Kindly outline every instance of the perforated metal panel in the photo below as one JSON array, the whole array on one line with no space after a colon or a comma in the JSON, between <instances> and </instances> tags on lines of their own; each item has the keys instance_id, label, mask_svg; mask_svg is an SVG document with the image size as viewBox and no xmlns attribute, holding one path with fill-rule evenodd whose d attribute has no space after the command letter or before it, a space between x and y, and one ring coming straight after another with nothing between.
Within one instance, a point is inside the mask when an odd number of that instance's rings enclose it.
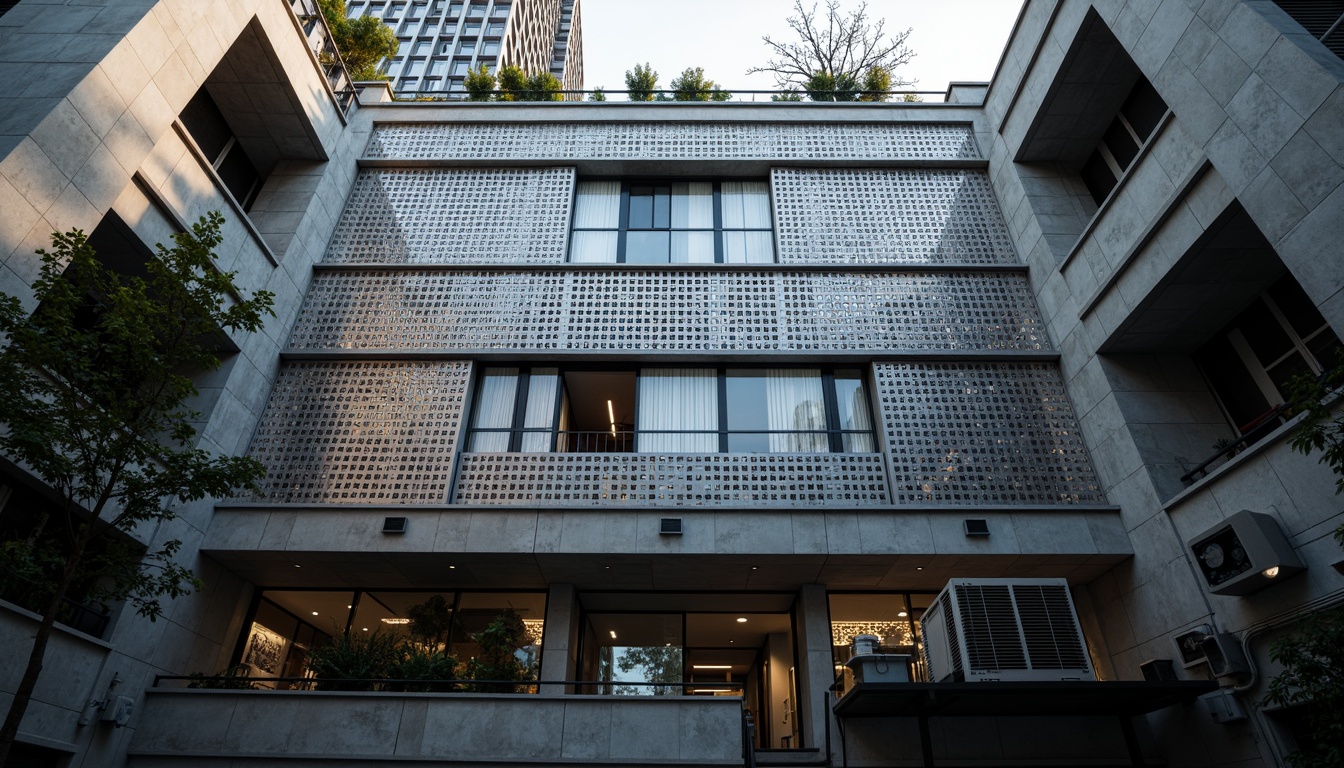
<instances>
[{"instance_id":1,"label":"perforated metal panel","mask_svg":"<svg viewBox=\"0 0 1344 768\"><path fill-rule=\"evenodd\" d=\"M611 505L684 506L727 505L769 506L878 505L888 502L882 457L878 454L638 454L470 453L462 456L454 501L461 504L576 506Z\"/></svg>"},{"instance_id":2,"label":"perforated metal panel","mask_svg":"<svg viewBox=\"0 0 1344 768\"><path fill-rule=\"evenodd\" d=\"M1041 350L1050 348L1025 275L1003 273L833 273L773 271L712 271L678 272L621 270L500 272L443 270L394 272L362 271L318 273L291 338L291 347L313 349L457 349L701 351Z\"/></svg>"},{"instance_id":3,"label":"perforated metal panel","mask_svg":"<svg viewBox=\"0 0 1344 768\"><path fill-rule=\"evenodd\" d=\"M1101 502L1102 497L1058 369L1049 364L919 364L876 364L877 391L893 469L893 497L897 503L1026 503L1061 504Z\"/></svg>"},{"instance_id":4,"label":"perforated metal panel","mask_svg":"<svg viewBox=\"0 0 1344 768\"><path fill-rule=\"evenodd\" d=\"M470 362L427 362L291 363L282 368L249 453L265 465L268 472L257 500L292 503L444 503L447 498L464 397L471 370Z\"/></svg>"},{"instance_id":5,"label":"perforated metal panel","mask_svg":"<svg viewBox=\"0 0 1344 768\"><path fill-rule=\"evenodd\" d=\"M1001 264L1019 263L985 171L975 170L928 169L774 169L771 174L780 263Z\"/></svg>"},{"instance_id":6,"label":"perforated metal panel","mask_svg":"<svg viewBox=\"0 0 1344 768\"><path fill-rule=\"evenodd\" d=\"M755 159L810 160L981 159L969 124L854 124L660 123L596 123L402 124L377 126L366 150L365 160L491 160L676 159Z\"/></svg>"},{"instance_id":7,"label":"perforated metal panel","mask_svg":"<svg viewBox=\"0 0 1344 768\"><path fill-rule=\"evenodd\" d=\"M547 262L560 262L564 259L575 176L573 168L542 168L534 169L368 169L359 173L324 259L333 263L420 263L429 264Z\"/></svg>"}]
</instances>

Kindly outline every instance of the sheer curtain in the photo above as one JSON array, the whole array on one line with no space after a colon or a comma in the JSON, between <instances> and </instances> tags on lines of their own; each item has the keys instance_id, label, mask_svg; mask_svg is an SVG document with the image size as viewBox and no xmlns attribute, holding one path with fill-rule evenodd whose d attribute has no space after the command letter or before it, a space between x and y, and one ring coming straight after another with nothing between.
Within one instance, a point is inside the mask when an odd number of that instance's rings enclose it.
<instances>
[{"instance_id":1,"label":"sheer curtain","mask_svg":"<svg viewBox=\"0 0 1344 768\"><path fill-rule=\"evenodd\" d=\"M774 262L772 227L768 184L764 182L725 182L721 185L723 216L725 263L770 263Z\"/></svg>"},{"instance_id":2,"label":"sheer curtain","mask_svg":"<svg viewBox=\"0 0 1344 768\"><path fill-rule=\"evenodd\" d=\"M471 446L470 450L477 452L503 452L508 450L516 397L518 368L487 368L482 379L476 407ZM500 431L478 431L483 429Z\"/></svg>"},{"instance_id":3,"label":"sheer curtain","mask_svg":"<svg viewBox=\"0 0 1344 768\"><path fill-rule=\"evenodd\" d=\"M529 381L528 394L524 417L524 432L521 443L521 451L526 452L550 452L557 391L559 387L558 369L554 368L533 369Z\"/></svg>"},{"instance_id":4,"label":"sheer curtain","mask_svg":"<svg viewBox=\"0 0 1344 768\"><path fill-rule=\"evenodd\" d=\"M718 379L716 370L694 369L642 369L638 376L637 436L636 451L641 452L717 452L719 446Z\"/></svg>"},{"instance_id":5,"label":"sheer curtain","mask_svg":"<svg viewBox=\"0 0 1344 768\"><path fill-rule=\"evenodd\" d=\"M813 369L792 370L772 369L766 371L766 393L771 452L821 453L830 450L826 428L824 396L820 371ZM824 430L815 433L805 430Z\"/></svg>"},{"instance_id":6,"label":"sheer curtain","mask_svg":"<svg viewBox=\"0 0 1344 768\"><path fill-rule=\"evenodd\" d=\"M713 184L708 182L673 183L671 202L671 243L670 262L675 263L715 263L713 230L714 226L713 193Z\"/></svg>"},{"instance_id":7,"label":"sheer curtain","mask_svg":"<svg viewBox=\"0 0 1344 768\"><path fill-rule=\"evenodd\" d=\"M872 421L864 387L860 385L853 389L849 402L842 401L838 403L841 417L841 428L845 430L863 430L863 432L847 433L842 436L844 452L860 452L867 453L876 451L875 446Z\"/></svg>"},{"instance_id":8,"label":"sheer curtain","mask_svg":"<svg viewBox=\"0 0 1344 768\"><path fill-rule=\"evenodd\" d=\"M574 220L570 256L570 262L605 263L615 263L617 255L617 234L621 197L621 183L617 181L582 181L577 184Z\"/></svg>"}]
</instances>

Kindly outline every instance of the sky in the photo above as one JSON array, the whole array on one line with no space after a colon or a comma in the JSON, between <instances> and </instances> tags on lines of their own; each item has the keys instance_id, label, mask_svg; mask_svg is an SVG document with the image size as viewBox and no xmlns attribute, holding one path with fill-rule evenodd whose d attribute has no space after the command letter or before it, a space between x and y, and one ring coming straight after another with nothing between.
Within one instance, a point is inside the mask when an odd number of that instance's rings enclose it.
<instances>
[{"instance_id":1,"label":"sky","mask_svg":"<svg viewBox=\"0 0 1344 768\"><path fill-rule=\"evenodd\" d=\"M764 64L770 53L761 39L764 34L783 41L795 39L785 20L793 14L793 0L580 0L586 88L624 89L624 73L637 63L650 62L663 88L686 67L704 67L706 77L728 89L770 90L776 87L770 74L745 75L748 67ZM888 32L914 28L906 43L917 55L896 73L903 78L919 80L913 89L943 92L951 81L989 81L1021 6L1021 0L868 0L869 19L885 19ZM842 10L856 8L859 0L842 0ZM807 8L814 0L803 0Z\"/></svg>"}]
</instances>

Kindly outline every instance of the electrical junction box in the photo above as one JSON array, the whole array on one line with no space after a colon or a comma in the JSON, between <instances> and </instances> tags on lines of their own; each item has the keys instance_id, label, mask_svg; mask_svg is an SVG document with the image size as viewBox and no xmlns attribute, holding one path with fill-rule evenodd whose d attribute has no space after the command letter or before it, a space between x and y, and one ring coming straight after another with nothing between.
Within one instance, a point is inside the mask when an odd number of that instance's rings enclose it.
<instances>
[{"instance_id":1,"label":"electrical junction box","mask_svg":"<svg viewBox=\"0 0 1344 768\"><path fill-rule=\"evenodd\" d=\"M844 665L852 671L856 683L910 683L909 668L911 656L907 654L874 654L853 655Z\"/></svg>"},{"instance_id":2,"label":"electrical junction box","mask_svg":"<svg viewBox=\"0 0 1344 768\"><path fill-rule=\"evenodd\" d=\"M1211 718L1215 723L1224 724L1242 721L1246 719L1245 710L1235 696L1225 689L1222 689L1200 696L1200 700L1209 713Z\"/></svg>"}]
</instances>

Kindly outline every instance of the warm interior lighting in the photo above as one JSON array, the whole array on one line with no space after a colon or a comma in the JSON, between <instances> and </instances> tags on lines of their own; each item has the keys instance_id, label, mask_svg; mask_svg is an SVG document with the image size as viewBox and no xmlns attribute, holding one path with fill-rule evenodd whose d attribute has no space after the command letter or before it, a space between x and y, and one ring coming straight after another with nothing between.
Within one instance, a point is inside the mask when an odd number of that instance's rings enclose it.
<instances>
[{"instance_id":1,"label":"warm interior lighting","mask_svg":"<svg viewBox=\"0 0 1344 768\"><path fill-rule=\"evenodd\" d=\"M609 399L607 401L607 405L612 436L616 437L617 433L614 415L613 401Z\"/></svg>"},{"instance_id":2,"label":"warm interior lighting","mask_svg":"<svg viewBox=\"0 0 1344 768\"><path fill-rule=\"evenodd\" d=\"M906 611L902 610L897 613L897 616L903 618L908 616L908 614Z\"/></svg>"},{"instance_id":3,"label":"warm interior lighting","mask_svg":"<svg viewBox=\"0 0 1344 768\"><path fill-rule=\"evenodd\" d=\"M402 625L411 623L409 618L384 618L380 620L385 624L394 625Z\"/></svg>"},{"instance_id":4,"label":"warm interior lighting","mask_svg":"<svg viewBox=\"0 0 1344 768\"><path fill-rule=\"evenodd\" d=\"M1279 574L1280 568L1277 566L1273 566L1263 570L1262 573L1265 577L1270 578L1275 578Z\"/></svg>"},{"instance_id":5,"label":"warm interior lighting","mask_svg":"<svg viewBox=\"0 0 1344 768\"><path fill-rule=\"evenodd\" d=\"M748 621L747 618L743 617L738 617L736 620L737 623L745 623Z\"/></svg>"},{"instance_id":6,"label":"warm interior lighting","mask_svg":"<svg viewBox=\"0 0 1344 768\"><path fill-rule=\"evenodd\" d=\"M617 638L617 634L614 630L610 630L609 632L610 636L613 640Z\"/></svg>"},{"instance_id":7,"label":"warm interior lighting","mask_svg":"<svg viewBox=\"0 0 1344 768\"><path fill-rule=\"evenodd\" d=\"M319 612L317 611L313 611L311 612L313 616L318 616L319 614Z\"/></svg>"},{"instance_id":8,"label":"warm interior lighting","mask_svg":"<svg viewBox=\"0 0 1344 768\"><path fill-rule=\"evenodd\" d=\"M692 665L692 669L703 670L730 670L732 665Z\"/></svg>"}]
</instances>

